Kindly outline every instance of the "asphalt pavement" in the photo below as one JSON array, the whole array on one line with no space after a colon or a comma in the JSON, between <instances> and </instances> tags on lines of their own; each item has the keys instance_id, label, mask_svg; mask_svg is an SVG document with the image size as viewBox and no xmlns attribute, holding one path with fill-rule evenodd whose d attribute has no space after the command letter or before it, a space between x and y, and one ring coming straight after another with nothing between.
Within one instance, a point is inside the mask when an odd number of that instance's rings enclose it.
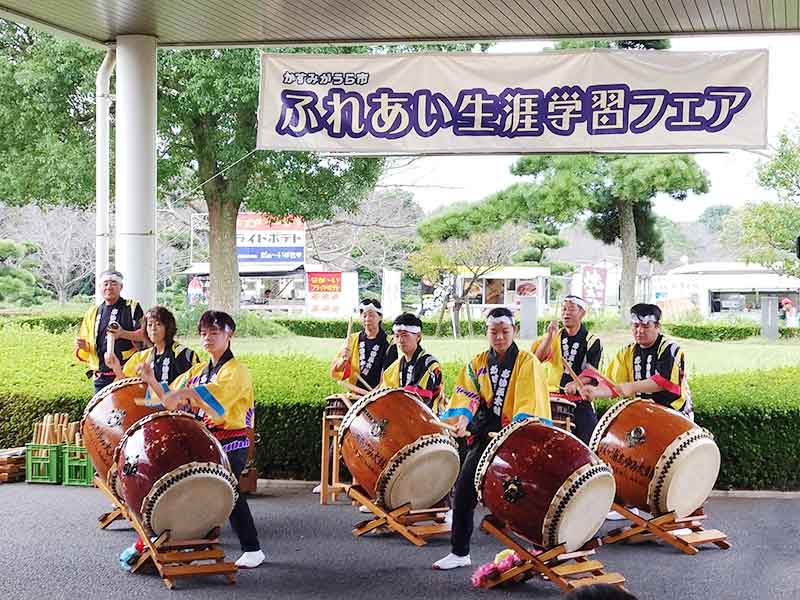
<instances>
[{"instance_id":1,"label":"asphalt pavement","mask_svg":"<svg viewBox=\"0 0 800 600\"><path fill-rule=\"evenodd\" d=\"M318 497L305 490L281 491L249 498L268 562L257 569L239 573L235 586L229 586L221 576L178 580L177 590L168 591L157 576L124 573L117 565L117 553L132 542L135 534L121 521L102 531L96 527L96 517L110 508L99 489L21 483L0 485L0 599L66 600L160 598L224 599L312 599L385 600L399 598L450 600L476 598L557 598L562 596L555 586L541 579L493 590L472 589L468 579L477 565L489 561L502 548L496 540L476 530L472 548L473 567L446 572L432 571L431 564L450 550L447 538L433 538L424 548L417 548L395 535L373 535L357 539L349 533L353 524L365 517L348 505L319 506ZM611 571L619 571L628 579L627 588L642 600L690 599L800 599L800 499L712 498L706 506L708 527L724 530L734 547L726 552L710 545L695 556L686 556L671 547L653 544L601 546L596 556ZM222 536L223 547L230 561L239 557L238 543L228 526Z\"/></svg>"}]
</instances>

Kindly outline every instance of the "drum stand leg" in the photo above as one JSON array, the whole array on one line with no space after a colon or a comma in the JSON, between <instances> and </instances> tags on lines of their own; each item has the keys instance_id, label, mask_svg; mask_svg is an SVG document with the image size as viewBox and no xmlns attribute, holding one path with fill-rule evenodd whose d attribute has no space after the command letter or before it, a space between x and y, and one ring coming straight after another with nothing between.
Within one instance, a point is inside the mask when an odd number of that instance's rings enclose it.
<instances>
[{"instance_id":1,"label":"drum stand leg","mask_svg":"<svg viewBox=\"0 0 800 600\"><path fill-rule=\"evenodd\" d=\"M112 511L103 514L98 517L98 528L104 529L117 520L124 519L128 520L128 515L124 506L108 486L106 482L95 474L94 483L111 502L113 506Z\"/></svg>"},{"instance_id":2,"label":"drum stand leg","mask_svg":"<svg viewBox=\"0 0 800 600\"><path fill-rule=\"evenodd\" d=\"M167 588L171 590L175 587L175 579L181 577L201 576L223 574L230 584L235 584L238 569L234 563L225 561L224 551L219 545L217 537L213 537L175 542L169 541L169 532L164 532L157 538L151 540L145 528L137 516L129 512L129 520L145 545L145 550L132 568L132 572L138 572L151 562L158 572Z\"/></svg>"},{"instance_id":3,"label":"drum stand leg","mask_svg":"<svg viewBox=\"0 0 800 600\"><path fill-rule=\"evenodd\" d=\"M520 581L530 578L535 572L548 579L564 592L583 586L600 583L615 585L624 589L625 577L616 572L606 573L603 565L599 560L587 558L595 553L595 549L589 549L566 553L564 544L545 550L538 554L534 554L515 540L512 535L492 514L482 520L481 529L494 537L508 548L513 550L523 562L498 576L483 583L482 587L491 588L509 581ZM584 549L593 543L589 542Z\"/></svg>"},{"instance_id":4,"label":"drum stand leg","mask_svg":"<svg viewBox=\"0 0 800 600\"><path fill-rule=\"evenodd\" d=\"M447 508L436 508L420 510L411 510L410 505L407 504L388 512L376 504L366 493L363 489L356 485L347 486L347 494L356 502L367 507L376 517L356 524L352 532L354 536L359 537L381 527L385 527L402 536L417 547L425 546L427 537L442 534L449 534L450 526L443 522ZM419 524L429 520L430 524Z\"/></svg>"},{"instance_id":5,"label":"drum stand leg","mask_svg":"<svg viewBox=\"0 0 800 600\"><path fill-rule=\"evenodd\" d=\"M719 530L704 530L701 523L706 517L702 508L685 518L676 519L674 512L647 520L638 515L627 508L615 502L612 508L634 524L610 531L603 539L603 543L610 544L626 541L634 543L659 539L689 555L696 555L699 551L698 545L713 543L721 549L728 549L732 546L727 540L727 535ZM674 533L681 529L689 529L691 533Z\"/></svg>"},{"instance_id":6,"label":"drum stand leg","mask_svg":"<svg viewBox=\"0 0 800 600\"><path fill-rule=\"evenodd\" d=\"M320 490L320 504L324 505L336 502L339 494L346 493L347 485L340 482L339 478L341 458L338 436L339 427L343 417L338 415L324 415L322 421L322 440ZM330 456L332 452L332 460Z\"/></svg>"}]
</instances>

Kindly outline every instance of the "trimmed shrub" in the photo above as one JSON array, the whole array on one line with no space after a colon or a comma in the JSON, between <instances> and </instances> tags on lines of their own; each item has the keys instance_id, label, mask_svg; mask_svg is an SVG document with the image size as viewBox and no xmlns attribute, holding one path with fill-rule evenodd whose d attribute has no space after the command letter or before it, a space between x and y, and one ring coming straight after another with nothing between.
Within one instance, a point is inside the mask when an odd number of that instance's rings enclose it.
<instances>
[{"instance_id":1,"label":"trimmed shrub","mask_svg":"<svg viewBox=\"0 0 800 600\"><path fill-rule=\"evenodd\" d=\"M722 468L717 484L717 488L800 490L800 455L796 451L796 440L800 438L800 394L795 383L800 379L800 368L793 367L754 373L694 376L691 381L697 422L715 435L722 454ZM341 391L340 387L328 378L328 362L304 356L268 355L241 355L252 374L256 399L256 429L260 437L257 453L257 465L262 475L272 477L295 477L314 480L319 477L320 453L320 420L327 395ZM80 418L84 407L93 394L91 382L84 376L84 368L71 357L73 335L66 333L52 334L41 328L7 324L0 329L0 447L16 446L30 441L32 424L47 413L68 412L73 420ZM451 393L460 364L447 362L443 367L447 393ZM601 413L611 403L606 400L597 407Z\"/></svg>"},{"instance_id":2,"label":"trimmed shrub","mask_svg":"<svg viewBox=\"0 0 800 600\"><path fill-rule=\"evenodd\" d=\"M730 341L741 340L761 335L760 325L756 324L752 325L730 324L664 323L664 328L670 335L681 338L708 341ZM778 329L780 337L786 339L800 337L800 329L782 327Z\"/></svg>"}]
</instances>

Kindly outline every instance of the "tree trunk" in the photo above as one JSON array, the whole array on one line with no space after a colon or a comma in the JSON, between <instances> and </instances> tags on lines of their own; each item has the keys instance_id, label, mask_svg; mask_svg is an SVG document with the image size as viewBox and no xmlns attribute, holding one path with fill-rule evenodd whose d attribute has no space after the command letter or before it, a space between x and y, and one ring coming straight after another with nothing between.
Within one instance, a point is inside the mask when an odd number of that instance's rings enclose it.
<instances>
[{"instance_id":1,"label":"tree trunk","mask_svg":"<svg viewBox=\"0 0 800 600\"><path fill-rule=\"evenodd\" d=\"M437 337L440 335L441 330L441 326L445 312L446 312L448 303L450 298L450 293L445 295L439 315L436 326L434 335Z\"/></svg>"},{"instance_id":2,"label":"tree trunk","mask_svg":"<svg viewBox=\"0 0 800 600\"><path fill-rule=\"evenodd\" d=\"M209 308L216 310L221 310L233 315L237 314L240 307L241 285L238 270L238 263L236 251L236 220L239 207L238 203L225 200L221 197L213 198L206 197L209 213L210 292Z\"/></svg>"},{"instance_id":3,"label":"tree trunk","mask_svg":"<svg viewBox=\"0 0 800 600\"><path fill-rule=\"evenodd\" d=\"M622 200L617 200L618 207L622 258L622 265L620 299L620 315L623 321L627 322L627 316L631 307L636 303L636 282L638 257L637 244L637 236L634 218L633 203Z\"/></svg>"},{"instance_id":4,"label":"tree trunk","mask_svg":"<svg viewBox=\"0 0 800 600\"><path fill-rule=\"evenodd\" d=\"M460 312L463 305L463 297L454 299L453 312L453 334L456 339L461 337Z\"/></svg>"}]
</instances>

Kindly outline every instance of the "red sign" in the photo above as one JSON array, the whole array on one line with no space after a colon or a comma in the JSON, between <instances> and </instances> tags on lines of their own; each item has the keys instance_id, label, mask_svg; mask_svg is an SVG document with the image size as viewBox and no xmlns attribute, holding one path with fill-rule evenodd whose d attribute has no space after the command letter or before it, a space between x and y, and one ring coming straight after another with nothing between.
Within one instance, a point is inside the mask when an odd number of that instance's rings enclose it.
<instances>
[{"instance_id":1,"label":"red sign","mask_svg":"<svg viewBox=\"0 0 800 600\"><path fill-rule=\"evenodd\" d=\"M307 272L308 284L308 292L342 292L342 272Z\"/></svg>"}]
</instances>

